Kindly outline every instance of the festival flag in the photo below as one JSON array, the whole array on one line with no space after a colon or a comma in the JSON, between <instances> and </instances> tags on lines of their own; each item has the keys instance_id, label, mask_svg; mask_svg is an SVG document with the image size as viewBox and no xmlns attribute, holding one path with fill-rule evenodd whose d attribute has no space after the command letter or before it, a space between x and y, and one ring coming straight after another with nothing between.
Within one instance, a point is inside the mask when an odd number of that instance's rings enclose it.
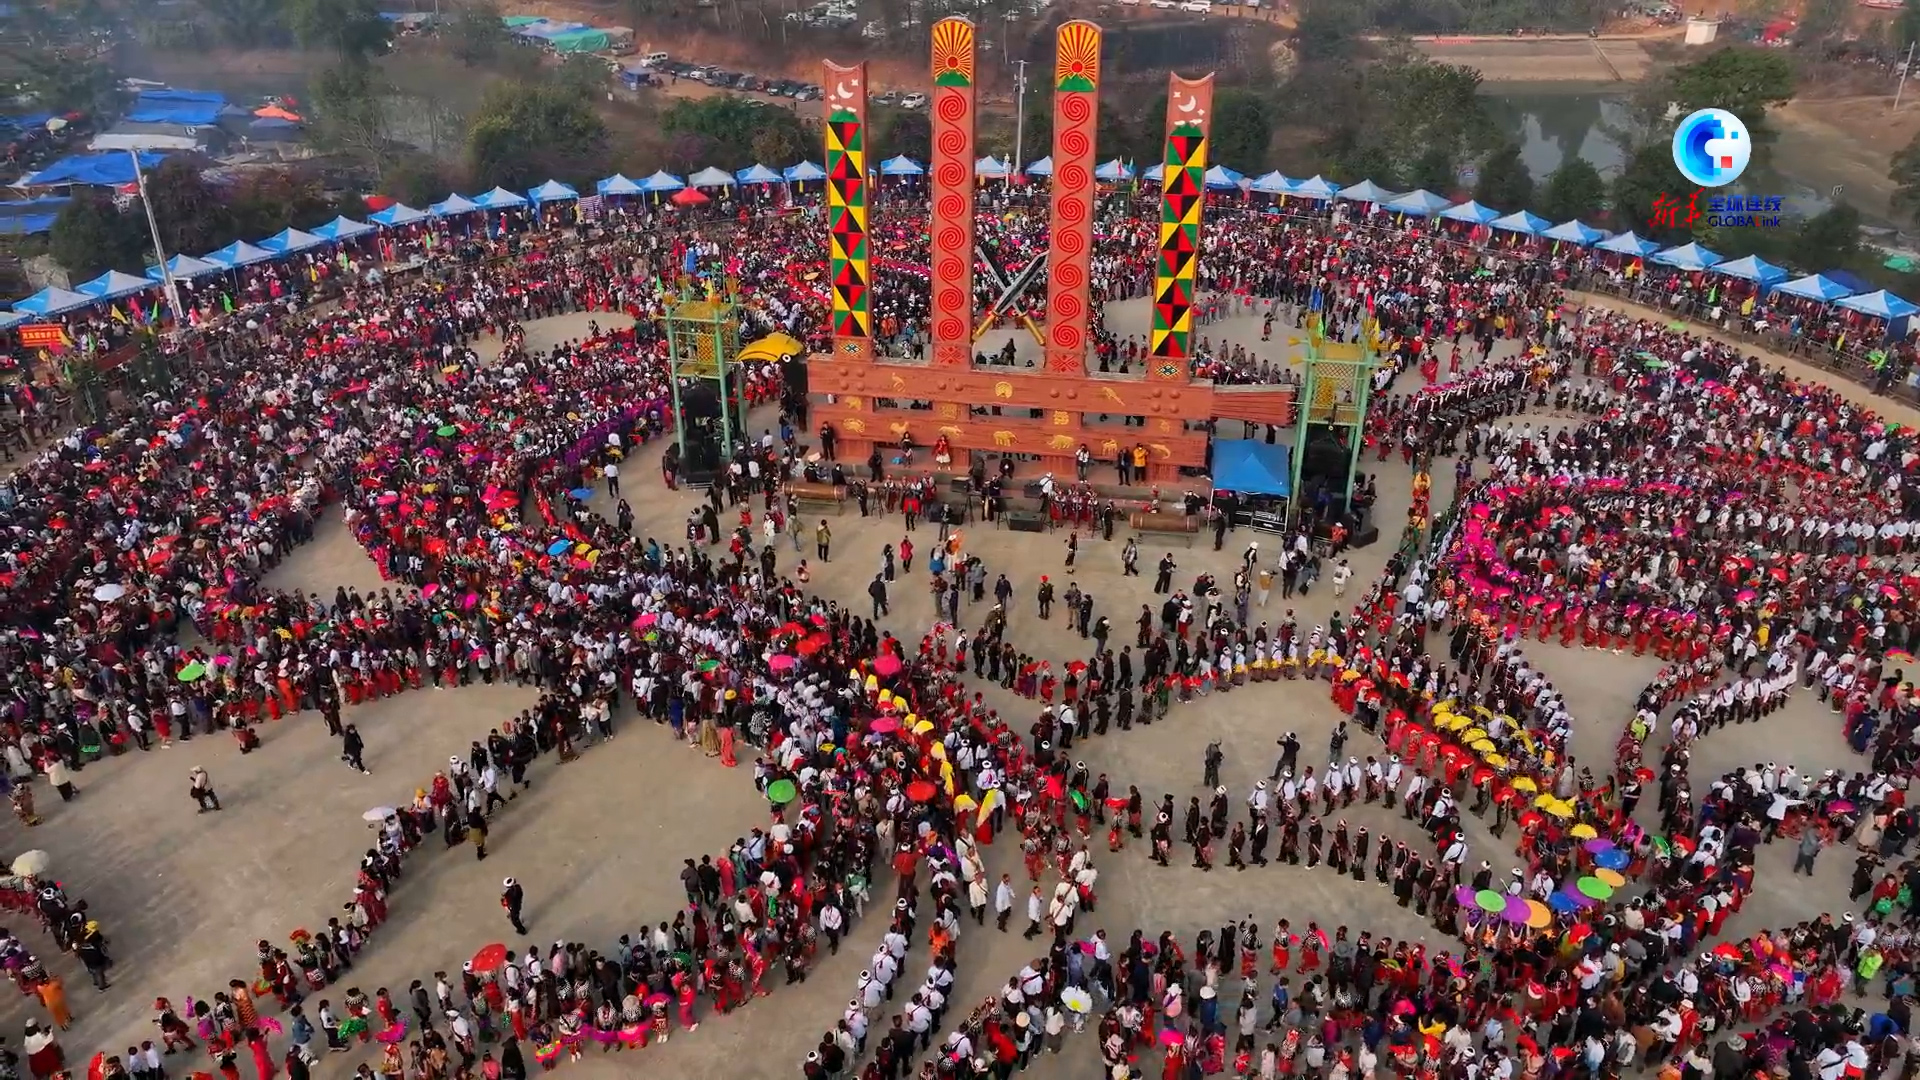
<instances>
[{"instance_id":1,"label":"festival flag","mask_svg":"<svg viewBox=\"0 0 1920 1080\"><path fill-rule=\"evenodd\" d=\"M114 305L110 307L110 318L120 323L124 324L129 321L118 305Z\"/></svg>"}]
</instances>

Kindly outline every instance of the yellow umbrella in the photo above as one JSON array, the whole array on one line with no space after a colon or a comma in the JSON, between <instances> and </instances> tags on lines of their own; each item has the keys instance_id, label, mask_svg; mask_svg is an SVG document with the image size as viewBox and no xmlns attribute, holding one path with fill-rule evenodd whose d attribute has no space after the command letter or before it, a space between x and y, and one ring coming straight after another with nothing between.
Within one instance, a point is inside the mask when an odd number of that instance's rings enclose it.
<instances>
[{"instance_id":1,"label":"yellow umbrella","mask_svg":"<svg viewBox=\"0 0 1920 1080\"><path fill-rule=\"evenodd\" d=\"M1474 705L1472 708L1474 713L1485 718L1490 719L1496 715L1490 708L1484 705Z\"/></svg>"},{"instance_id":2,"label":"yellow umbrella","mask_svg":"<svg viewBox=\"0 0 1920 1080\"><path fill-rule=\"evenodd\" d=\"M1514 789L1531 793L1537 791L1537 785L1535 781L1529 777L1516 777L1511 781L1511 785Z\"/></svg>"},{"instance_id":3,"label":"yellow umbrella","mask_svg":"<svg viewBox=\"0 0 1920 1080\"><path fill-rule=\"evenodd\" d=\"M1542 793L1534 799L1533 805L1537 807L1543 808L1557 801L1555 797L1550 793Z\"/></svg>"},{"instance_id":4,"label":"yellow umbrella","mask_svg":"<svg viewBox=\"0 0 1920 1080\"><path fill-rule=\"evenodd\" d=\"M1476 726L1461 733L1460 738L1461 742L1468 745L1487 738L1487 734L1484 729Z\"/></svg>"},{"instance_id":5,"label":"yellow umbrella","mask_svg":"<svg viewBox=\"0 0 1920 1080\"><path fill-rule=\"evenodd\" d=\"M1510 763L1509 759L1502 755L1497 753L1485 753L1482 760L1489 766L1496 769L1505 769Z\"/></svg>"},{"instance_id":6,"label":"yellow umbrella","mask_svg":"<svg viewBox=\"0 0 1920 1080\"><path fill-rule=\"evenodd\" d=\"M805 345L789 334L775 333L751 343L741 349L736 355L738 361L758 363L785 362L806 357Z\"/></svg>"},{"instance_id":7,"label":"yellow umbrella","mask_svg":"<svg viewBox=\"0 0 1920 1080\"><path fill-rule=\"evenodd\" d=\"M1570 833L1574 838L1582 840L1589 840L1597 837L1597 831L1589 824L1583 822L1575 825L1571 828Z\"/></svg>"},{"instance_id":8,"label":"yellow umbrella","mask_svg":"<svg viewBox=\"0 0 1920 1080\"><path fill-rule=\"evenodd\" d=\"M1531 928L1542 929L1551 924L1553 916L1550 908L1545 904L1536 900L1527 900L1529 915L1525 924Z\"/></svg>"},{"instance_id":9,"label":"yellow umbrella","mask_svg":"<svg viewBox=\"0 0 1920 1080\"><path fill-rule=\"evenodd\" d=\"M1497 752L1497 747L1491 740L1483 738L1470 744L1470 748L1476 752L1484 754Z\"/></svg>"},{"instance_id":10,"label":"yellow umbrella","mask_svg":"<svg viewBox=\"0 0 1920 1080\"><path fill-rule=\"evenodd\" d=\"M1450 714L1439 722L1439 726L1450 731L1458 731L1472 723L1468 718L1455 714Z\"/></svg>"},{"instance_id":11,"label":"yellow umbrella","mask_svg":"<svg viewBox=\"0 0 1920 1080\"><path fill-rule=\"evenodd\" d=\"M1548 815L1560 819L1571 817L1573 808L1571 802L1551 801L1542 808Z\"/></svg>"},{"instance_id":12,"label":"yellow umbrella","mask_svg":"<svg viewBox=\"0 0 1920 1080\"><path fill-rule=\"evenodd\" d=\"M1624 887L1626 880L1623 875L1614 870L1603 868L1596 868L1591 872L1592 876L1604 882L1608 885L1616 889Z\"/></svg>"}]
</instances>

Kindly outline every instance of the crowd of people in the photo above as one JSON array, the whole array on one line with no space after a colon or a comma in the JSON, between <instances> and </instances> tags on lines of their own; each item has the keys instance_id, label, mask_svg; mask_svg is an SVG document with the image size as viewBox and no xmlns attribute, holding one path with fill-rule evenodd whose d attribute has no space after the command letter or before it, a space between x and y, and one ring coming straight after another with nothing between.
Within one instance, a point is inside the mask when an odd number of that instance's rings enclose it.
<instances>
[{"instance_id":1,"label":"crowd of people","mask_svg":"<svg viewBox=\"0 0 1920 1080\"><path fill-rule=\"evenodd\" d=\"M429 685L515 680L541 689L540 705L456 756L386 821L358 871L348 914L284 947L260 942L258 976L156 1016L169 1049L207 1043L219 1071L306 1074L316 1044L381 1043L381 1076L516 1075L588 1047L641 1046L755 999L776 960L792 983L862 915L881 859L901 883L852 1007L802 1070L826 1078L855 1067L884 1020L867 1072L894 1080L942 1028L965 918L1011 918L1019 890L988 878L981 849L1009 829L1026 862L1028 932L1049 950L953 1033L922 1073L1008 1072L1104 1002L1103 1051L1116 1068L1158 1044L1167 1074L1371 1070L1538 1075L1673 1060L1815 1068L1872 1041L1841 1013L1796 1011L1740 1044L1706 1038L1768 1018L1770 1005L1828 1006L1877 976L1911 983L1905 926L1911 868L1866 871L1870 908L1695 952L1746 897L1761 836L1877 838L1872 855L1897 859L1912 825L1899 806L1919 710L1896 670L1916 624L1901 527L1913 517L1911 439L1838 395L1684 332L1623 318L1563 318L1553 258L1485 266L1471 250L1419 232L1329 230L1254 214L1215 227L1201 283L1224 304L1382 340L1386 393L1410 372L1436 383L1442 338L1453 338L1446 381L1390 400L1373 437L1424 463L1459 451L1460 509L1423 559L1396 557L1346 616L1324 627L1246 625L1254 559L1226 599L1208 577L1143 617L1133 651L1095 634L1090 605L1072 604L1092 654L1063 667L969 639L972 666L1045 706L1024 734L965 687L967 653L939 629L913 655L873 623L815 597L767 556L792 526L756 531L797 461L789 440L743 452L768 480L732 497L748 518L683 546L634 535L631 508L595 514L580 491L674 422L657 311L686 264L739 283L755 324L820 337L825 230L804 215L670 230L649 219L597 223L576 247L554 243L429 279L352 280L336 311L296 318L284 288L251 282L246 320L209 320L172 390L61 438L6 482L0 572L12 790L43 774L62 794L91 759L228 733L249 753L272 720L317 710L354 768L369 770L348 706ZM688 908L616 948L486 953L459 975L415 982L405 1004L351 987L315 1004L385 920L409 856L436 832L484 855L489 816L545 752L563 760L606 737L624 701L730 764L753 745L755 782L779 810L771 827L688 867ZM1460 943L1432 952L1356 928L1239 921L1193 943L1136 932L1122 948L1076 928L1097 901L1089 838L1105 824L1110 855L1134 841L1165 864L1180 816L1194 866L1262 864L1271 835L1279 860L1375 880ZM1072 744L1271 674L1327 680L1334 701L1390 748L1364 765L1336 745L1324 770L1284 759L1238 820L1219 784L1181 810L1086 768ZM1859 776L1787 779L1769 767L1715 781L1696 809L1686 765L1691 738L1763 716L1799 683L1817 683L1873 764ZM1557 633L1562 644L1655 651L1672 663L1646 694L1614 769L1574 768L1566 703L1522 652ZM323 599L261 584L335 502L392 589ZM906 204L878 216L876 313L887 336L910 346L925 312L925 211ZM1098 285L1109 300L1143 290L1155 226L1118 199L1096 229ZM624 312L640 322L536 353L520 346L520 321L576 310ZM1516 886L1468 855L1465 814L1521 820ZM1043 238L1031 209L1008 201L981 217L1004 258L1031 257ZM1660 763L1659 829L1636 820L1642 743L1677 706ZM1318 820L1357 799L1400 806L1411 840ZM1224 347L1202 358L1225 378L1279 378L1273 364ZM1511 420L1550 397L1589 420L1550 432ZM56 1036L33 1032L28 1066L42 1080L65 1065ZM891 1006L908 948L924 932L932 966ZM1635 898L1606 908L1578 888L1605 869ZM150 1046L100 1060L103 1075L147 1073ZM1123 371L1139 346L1102 331L1099 362ZM1266 956L1304 982L1254 986ZM779 396L777 372L754 371L749 400ZM482 364L473 343L490 331L505 348ZM1521 360L1490 360L1500 338L1521 342ZM1450 627L1446 660L1425 646Z\"/></svg>"}]
</instances>

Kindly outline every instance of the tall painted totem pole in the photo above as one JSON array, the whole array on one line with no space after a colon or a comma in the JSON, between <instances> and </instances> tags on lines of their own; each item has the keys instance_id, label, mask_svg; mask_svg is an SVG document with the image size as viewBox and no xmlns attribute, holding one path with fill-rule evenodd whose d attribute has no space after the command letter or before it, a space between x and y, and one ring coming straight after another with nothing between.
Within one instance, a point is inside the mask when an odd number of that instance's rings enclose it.
<instances>
[{"instance_id":1,"label":"tall painted totem pole","mask_svg":"<svg viewBox=\"0 0 1920 1080\"><path fill-rule=\"evenodd\" d=\"M1050 217L1045 369L1051 372L1084 375L1089 340L1092 225L1096 199L1094 169L1102 36L1099 26L1075 19L1058 27L1054 78L1053 165ZM1077 414L1059 413L1060 417L1078 421Z\"/></svg>"},{"instance_id":2,"label":"tall painted totem pole","mask_svg":"<svg viewBox=\"0 0 1920 1080\"><path fill-rule=\"evenodd\" d=\"M1192 81L1170 74L1163 163L1160 228L1156 267L1147 377L1150 381L1186 383L1190 378L1192 308L1201 237L1214 76Z\"/></svg>"},{"instance_id":3,"label":"tall painted totem pole","mask_svg":"<svg viewBox=\"0 0 1920 1080\"><path fill-rule=\"evenodd\" d=\"M823 64L825 131L831 303L830 325L836 358L867 363L873 359L870 247L868 233L867 113L868 87L866 62L846 68L829 61Z\"/></svg>"},{"instance_id":4,"label":"tall painted totem pole","mask_svg":"<svg viewBox=\"0 0 1920 1080\"><path fill-rule=\"evenodd\" d=\"M973 22L961 17L947 17L934 24L931 41L931 73L934 87L931 102L931 134L934 153L931 173L932 307L931 331L933 363L937 367L970 367L972 358L973 286L975 234L975 198L973 169L976 135L976 31Z\"/></svg>"}]
</instances>

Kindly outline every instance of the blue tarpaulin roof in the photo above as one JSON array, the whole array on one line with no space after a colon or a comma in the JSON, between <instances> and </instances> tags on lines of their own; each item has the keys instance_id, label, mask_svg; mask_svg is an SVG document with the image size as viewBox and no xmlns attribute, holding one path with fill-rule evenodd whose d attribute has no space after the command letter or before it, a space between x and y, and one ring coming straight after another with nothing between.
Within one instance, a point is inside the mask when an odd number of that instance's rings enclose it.
<instances>
[{"instance_id":1,"label":"blue tarpaulin roof","mask_svg":"<svg viewBox=\"0 0 1920 1080\"><path fill-rule=\"evenodd\" d=\"M1883 290L1879 290L1872 293L1847 298L1839 301L1838 306L1844 309L1871 316L1887 319L1903 318L1920 312L1920 307Z\"/></svg>"},{"instance_id":2,"label":"blue tarpaulin roof","mask_svg":"<svg viewBox=\"0 0 1920 1080\"><path fill-rule=\"evenodd\" d=\"M1133 169L1116 158L1097 167L1095 171L1096 180L1107 181L1118 181L1132 178L1135 174Z\"/></svg>"},{"instance_id":3,"label":"blue tarpaulin roof","mask_svg":"<svg viewBox=\"0 0 1920 1080\"><path fill-rule=\"evenodd\" d=\"M1719 263L1712 267L1714 272L1757 283L1768 289L1790 277L1787 271L1753 255L1738 259Z\"/></svg>"},{"instance_id":4,"label":"blue tarpaulin roof","mask_svg":"<svg viewBox=\"0 0 1920 1080\"><path fill-rule=\"evenodd\" d=\"M1010 170L1008 164L989 155L978 159L975 164L975 175L982 177L997 178L1006 177Z\"/></svg>"},{"instance_id":5,"label":"blue tarpaulin roof","mask_svg":"<svg viewBox=\"0 0 1920 1080\"><path fill-rule=\"evenodd\" d=\"M617 196L636 195L644 192L640 184L616 172L613 176L596 181L596 193L603 196Z\"/></svg>"},{"instance_id":6,"label":"blue tarpaulin roof","mask_svg":"<svg viewBox=\"0 0 1920 1080\"><path fill-rule=\"evenodd\" d=\"M1660 249L1657 243L1638 237L1632 230L1610 238L1596 245L1601 250L1634 256L1645 256Z\"/></svg>"},{"instance_id":7,"label":"blue tarpaulin roof","mask_svg":"<svg viewBox=\"0 0 1920 1080\"><path fill-rule=\"evenodd\" d=\"M579 194L574 187L554 180L550 180L528 191L527 198L536 204L554 201L577 199Z\"/></svg>"},{"instance_id":8,"label":"blue tarpaulin roof","mask_svg":"<svg viewBox=\"0 0 1920 1080\"><path fill-rule=\"evenodd\" d=\"M1291 493L1291 449L1283 444L1271 444L1258 440L1216 440L1213 447L1213 485L1215 489L1242 493L1288 497Z\"/></svg>"},{"instance_id":9,"label":"blue tarpaulin roof","mask_svg":"<svg viewBox=\"0 0 1920 1080\"><path fill-rule=\"evenodd\" d=\"M258 243L261 248L275 254L298 252L323 245L326 241L320 236L299 230L289 228Z\"/></svg>"},{"instance_id":10,"label":"blue tarpaulin roof","mask_svg":"<svg viewBox=\"0 0 1920 1080\"><path fill-rule=\"evenodd\" d=\"M117 186L133 182L135 178L133 164L126 152L114 151L70 156L22 179L18 186L39 186L73 184L104 186ZM164 155L156 152L144 152L139 155L141 168L147 170L156 169L164 159Z\"/></svg>"},{"instance_id":11,"label":"blue tarpaulin roof","mask_svg":"<svg viewBox=\"0 0 1920 1080\"><path fill-rule=\"evenodd\" d=\"M1235 190L1245 174L1221 165L1214 165L1206 170L1204 177L1205 187L1210 190Z\"/></svg>"},{"instance_id":12,"label":"blue tarpaulin roof","mask_svg":"<svg viewBox=\"0 0 1920 1080\"><path fill-rule=\"evenodd\" d=\"M57 217L58 213L37 213L0 218L0 236L32 236L50 232Z\"/></svg>"},{"instance_id":13,"label":"blue tarpaulin roof","mask_svg":"<svg viewBox=\"0 0 1920 1080\"><path fill-rule=\"evenodd\" d=\"M1668 249L1652 256L1650 262L1685 270L1701 270L1723 261L1723 257L1695 242L1691 242L1685 245Z\"/></svg>"},{"instance_id":14,"label":"blue tarpaulin roof","mask_svg":"<svg viewBox=\"0 0 1920 1080\"><path fill-rule=\"evenodd\" d=\"M0 236L15 236L36 235L49 232L61 209L71 202L71 198L64 196L46 196L38 198L5 202L0 202Z\"/></svg>"},{"instance_id":15,"label":"blue tarpaulin roof","mask_svg":"<svg viewBox=\"0 0 1920 1080\"><path fill-rule=\"evenodd\" d=\"M651 193L660 193L677 191L685 187L684 181L680 178L663 170L659 170L639 182L640 191Z\"/></svg>"},{"instance_id":16,"label":"blue tarpaulin roof","mask_svg":"<svg viewBox=\"0 0 1920 1080\"><path fill-rule=\"evenodd\" d=\"M1586 225L1576 220L1571 220L1543 231L1540 235L1548 239L1571 242L1585 246L1590 245L1604 238L1605 232Z\"/></svg>"},{"instance_id":17,"label":"blue tarpaulin roof","mask_svg":"<svg viewBox=\"0 0 1920 1080\"><path fill-rule=\"evenodd\" d=\"M733 186L737 183L731 173L717 167L709 166L690 175L686 181L695 188L724 187Z\"/></svg>"},{"instance_id":18,"label":"blue tarpaulin roof","mask_svg":"<svg viewBox=\"0 0 1920 1080\"><path fill-rule=\"evenodd\" d=\"M273 259L275 254L254 245L243 241L236 242L204 256L205 260L225 268L241 267Z\"/></svg>"},{"instance_id":19,"label":"blue tarpaulin roof","mask_svg":"<svg viewBox=\"0 0 1920 1080\"><path fill-rule=\"evenodd\" d=\"M778 183L782 181L782 173L757 163L746 168L737 170L735 174L736 180L742 184L763 184Z\"/></svg>"},{"instance_id":20,"label":"blue tarpaulin roof","mask_svg":"<svg viewBox=\"0 0 1920 1080\"><path fill-rule=\"evenodd\" d=\"M1331 182L1316 174L1315 176L1297 183L1289 194L1301 197L1324 201L1332 200L1338 194L1338 190Z\"/></svg>"},{"instance_id":21,"label":"blue tarpaulin roof","mask_svg":"<svg viewBox=\"0 0 1920 1080\"><path fill-rule=\"evenodd\" d=\"M823 168L817 163L804 161L795 165L787 167L782 171L784 179L788 181L811 181L825 179L826 174Z\"/></svg>"},{"instance_id":22,"label":"blue tarpaulin roof","mask_svg":"<svg viewBox=\"0 0 1920 1080\"><path fill-rule=\"evenodd\" d=\"M1384 203L1394 198L1396 194L1381 187L1370 180L1366 180L1338 191L1338 197L1346 200L1373 203Z\"/></svg>"},{"instance_id":23,"label":"blue tarpaulin roof","mask_svg":"<svg viewBox=\"0 0 1920 1080\"><path fill-rule=\"evenodd\" d=\"M1048 155L1030 162L1024 169L1025 174L1032 176L1051 176L1053 172L1053 159Z\"/></svg>"},{"instance_id":24,"label":"blue tarpaulin roof","mask_svg":"<svg viewBox=\"0 0 1920 1080\"><path fill-rule=\"evenodd\" d=\"M175 279L190 279L224 272L225 268L217 264L180 253L167 260L167 269ZM162 281L163 275L161 267L151 266L146 269L147 277L155 281Z\"/></svg>"},{"instance_id":25,"label":"blue tarpaulin roof","mask_svg":"<svg viewBox=\"0 0 1920 1080\"><path fill-rule=\"evenodd\" d=\"M495 188L472 199L473 204L485 210L498 210L527 205L527 197L497 186Z\"/></svg>"},{"instance_id":26,"label":"blue tarpaulin roof","mask_svg":"<svg viewBox=\"0 0 1920 1080\"><path fill-rule=\"evenodd\" d=\"M396 203L384 209L370 214L369 221L377 225L388 226L398 226L420 221L427 218L428 214L400 203Z\"/></svg>"},{"instance_id":27,"label":"blue tarpaulin roof","mask_svg":"<svg viewBox=\"0 0 1920 1080\"><path fill-rule=\"evenodd\" d=\"M136 276L115 270L111 270L98 277L76 287L75 291L82 295L98 300L110 300L147 291L158 287L158 283L142 276Z\"/></svg>"},{"instance_id":28,"label":"blue tarpaulin roof","mask_svg":"<svg viewBox=\"0 0 1920 1080\"><path fill-rule=\"evenodd\" d=\"M1156 184L1161 183L1164 173L1164 163L1155 163L1140 173L1140 178Z\"/></svg>"},{"instance_id":29,"label":"blue tarpaulin roof","mask_svg":"<svg viewBox=\"0 0 1920 1080\"><path fill-rule=\"evenodd\" d=\"M923 166L906 155L902 154L881 162L880 169L881 174L885 176L914 176L924 174L925 170Z\"/></svg>"},{"instance_id":30,"label":"blue tarpaulin roof","mask_svg":"<svg viewBox=\"0 0 1920 1080\"><path fill-rule=\"evenodd\" d=\"M1826 302L1836 301L1852 295L1853 290L1825 276L1814 274L1787 282L1777 287L1776 292L1792 296Z\"/></svg>"},{"instance_id":31,"label":"blue tarpaulin roof","mask_svg":"<svg viewBox=\"0 0 1920 1080\"><path fill-rule=\"evenodd\" d=\"M1424 189L1417 189L1385 202L1383 207L1391 212L1426 217L1432 216L1448 205L1448 199Z\"/></svg>"},{"instance_id":32,"label":"blue tarpaulin roof","mask_svg":"<svg viewBox=\"0 0 1920 1080\"><path fill-rule=\"evenodd\" d=\"M1446 209L1439 214L1443 219L1464 222L1477 225L1490 223L1501 218L1499 211L1470 200Z\"/></svg>"},{"instance_id":33,"label":"blue tarpaulin roof","mask_svg":"<svg viewBox=\"0 0 1920 1080\"><path fill-rule=\"evenodd\" d=\"M335 219L312 230L312 234L326 241L340 241L377 231L373 225L353 220L340 215Z\"/></svg>"},{"instance_id":34,"label":"blue tarpaulin roof","mask_svg":"<svg viewBox=\"0 0 1920 1080\"><path fill-rule=\"evenodd\" d=\"M1270 194L1289 194L1293 192L1297 183L1276 170L1255 178L1250 185L1251 191Z\"/></svg>"},{"instance_id":35,"label":"blue tarpaulin roof","mask_svg":"<svg viewBox=\"0 0 1920 1080\"><path fill-rule=\"evenodd\" d=\"M1531 235L1541 235L1549 230L1551 222L1544 218L1524 210L1493 219L1489 224L1494 229Z\"/></svg>"},{"instance_id":36,"label":"blue tarpaulin roof","mask_svg":"<svg viewBox=\"0 0 1920 1080\"><path fill-rule=\"evenodd\" d=\"M463 196L454 193L447 198L429 206L427 213L436 217L451 216L473 212L480 209L479 205Z\"/></svg>"},{"instance_id":37,"label":"blue tarpaulin roof","mask_svg":"<svg viewBox=\"0 0 1920 1080\"><path fill-rule=\"evenodd\" d=\"M14 304L14 310L35 316L55 315L89 306L94 302L92 298L71 290L50 286Z\"/></svg>"}]
</instances>

